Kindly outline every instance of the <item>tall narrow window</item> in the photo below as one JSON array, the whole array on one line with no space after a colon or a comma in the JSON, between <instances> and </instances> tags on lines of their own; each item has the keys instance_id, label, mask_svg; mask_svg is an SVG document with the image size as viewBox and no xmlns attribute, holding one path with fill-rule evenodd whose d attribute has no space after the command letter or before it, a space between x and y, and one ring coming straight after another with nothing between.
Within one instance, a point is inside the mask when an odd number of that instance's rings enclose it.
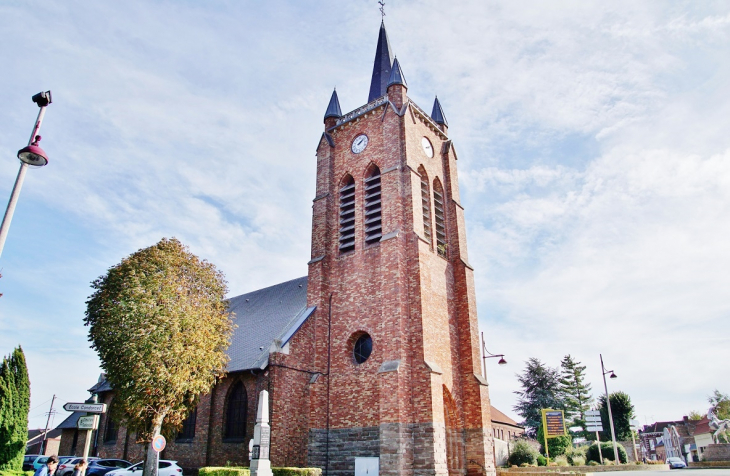
<instances>
[{"instance_id":1,"label":"tall narrow window","mask_svg":"<svg viewBox=\"0 0 730 476\"><path fill-rule=\"evenodd\" d=\"M197 407L191 411L183 422L181 430L177 436L177 440L192 440L195 435L195 428L197 417Z\"/></svg>"},{"instance_id":2,"label":"tall narrow window","mask_svg":"<svg viewBox=\"0 0 730 476\"><path fill-rule=\"evenodd\" d=\"M226 414L225 439L244 439L246 432L247 406L247 395L243 383L239 381L234 386L228 396Z\"/></svg>"},{"instance_id":3,"label":"tall narrow window","mask_svg":"<svg viewBox=\"0 0 730 476\"><path fill-rule=\"evenodd\" d=\"M107 417L106 426L104 434L104 440L103 438L104 443L112 443L117 441L118 427L111 415L111 407Z\"/></svg>"},{"instance_id":4,"label":"tall narrow window","mask_svg":"<svg viewBox=\"0 0 730 476\"><path fill-rule=\"evenodd\" d=\"M339 193L340 197L340 210L339 221L340 225L339 232L339 248L340 252L346 252L354 250L355 246L355 186L354 179L349 175L344 181Z\"/></svg>"},{"instance_id":5,"label":"tall narrow window","mask_svg":"<svg viewBox=\"0 0 730 476\"><path fill-rule=\"evenodd\" d=\"M424 238L430 243L432 242L431 219L430 192L428 178L425 169L421 166L418 171L421 177L421 187L422 211L424 230Z\"/></svg>"},{"instance_id":6,"label":"tall narrow window","mask_svg":"<svg viewBox=\"0 0 730 476\"><path fill-rule=\"evenodd\" d=\"M381 196L381 178L379 169L375 166L369 175L364 181L364 194L365 192L364 203L365 207L364 218L365 244L371 244L379 241L382 235Z\"/></svg>"},{"instance_id":7,"label":"tall narrow window","mask_svg":"<svg viewBox=\"0 0 730 476\"><path fill-rule=\"evenodd\" d=\"M434 182L434 212L437 250L438 254L445 257L447 254L447 244L445 223L444 214L444 195L442 186L437 178Z\"/></svg>"}]
</instances>

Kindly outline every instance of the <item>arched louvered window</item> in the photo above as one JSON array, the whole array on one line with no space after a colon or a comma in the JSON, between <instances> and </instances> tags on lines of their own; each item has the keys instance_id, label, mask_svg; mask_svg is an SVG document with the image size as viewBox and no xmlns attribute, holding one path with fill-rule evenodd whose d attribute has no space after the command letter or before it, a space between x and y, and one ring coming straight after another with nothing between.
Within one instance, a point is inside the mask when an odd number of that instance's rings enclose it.
<instances>
[{"instance_id":1,"label":"arched louvered window","mask_svg":"<svg viewBox=\"0 0 730 476\"><path fill-rule=\"evenodd\" d=\"M197 417L197 407L191 411L183 422L181 430L177 436L177 440L190 440L194 439L195 433L195 428Z\"/></svg>"},{"instance_id":2,"label":"arched louvered window","mask_svg":"<svg viewBox=\"0 0 730 476\"><path fill-rule=\"evenodd\" d=\"M240 381L234 385L229 394L227 399L226 412L225 439L244 439L246 432L247 406L247 394L243 383Z\"/></svg>"},{"instance_id":3,"label":"arched louvered window","mask_svg":"<svg viewBox=\"0 0 730 476\"><path fill-rule=\"evenodd\" d=\"M365 243L370 244L378 242L382 235L381 195L381 177L379 168L374 166L368 177L364 180L364 221Z\"/></svg>"},{"instance_id":4,"label":"arched louvered window","mask_svg":"<svg viewBox=\"0 0 730 476\"><path fill-rule=\"evenodd\" d=\"M424 238L430 243L432 243L431 218L430 191L428 177L424 168L420 166L418 172L421 178L422 213L424 229Z\"/></svg>"},{"instance_id":5,"label":"arched louvered window","mask_svg":"<svg viewBox=\"0 0 730 476\"><path fill-rule=\"evenodd\" d=\"M111 410L111 406L110 406L106 421L106 426L103 439L104 443L112 443L117 441L118 433L118 427L116 423L112 417Z\"/></svg>"},{"instance_id":6,"label":"arched louvered window","mask_svg":"<svg viewBox=\"0 0 730 476\"><path fill-rule=\"evenodd\" d=\"M339 249L342 253L354 250L355 246L355 183L353 177L349 176L343 181L339 192L340 204L340 210L339 221L340 225L339 232Z\"/></svg>"},{"instance_id":7,"label":"arched louvered window","mask_svg":"<svg viewBox=\"0 0 730 476\"><path fill-rule=\"evenodd\" d=\"M439 180L437 178L434 182L434 212L437 250L438 254L445 257L447 256L447 240L445 222L445 215L444 196L443 189Z\"/></svg>"}]
</instances>

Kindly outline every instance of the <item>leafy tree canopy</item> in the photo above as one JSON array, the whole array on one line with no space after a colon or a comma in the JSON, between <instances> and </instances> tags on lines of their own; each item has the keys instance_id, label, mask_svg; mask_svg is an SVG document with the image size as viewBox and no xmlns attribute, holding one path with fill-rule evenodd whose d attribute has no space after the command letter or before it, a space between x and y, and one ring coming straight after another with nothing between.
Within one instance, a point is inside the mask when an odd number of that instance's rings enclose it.
<instances>
[{"instance_id":1,"label":"leafy tree canopy","mask_svg":"<svg viewBox=\"0 0 730 476\"><path fill-rule=\"evenodd\" d=\"M585 371L586 367L576 360L570 355L566 355L561 362L561 367L560 384L566 412L566 417L575 420L575 423L581 425L585 419L584 414L590 407L593 401L591 385L585 382Z\"/></svg>"},{"instance_id":2,"label":"leafy tree canopy","mask_svg":"<svg viewBox=\"0 0 730 476\"><path fill-rule=\"evenodd\" d=\"M549 457L552 458L565 454L568 449L572 447L572 438L569 434L564 436L555 437L547 439L549 453ZM540 452L544 455L548 456L545 451L545 447L544 430L541 422L537 431L536 439L540 444Z\"/></svg>"},{"instance_id":3,"label":"leafy tree canopy","mask_svg":"<svg viewBox=\"0 0 730 476\"><path fill-rule=\"evenodd\" d=\"M702 418L706 415L704 415L699 412L694 410L689 412L688 417L689 420L694 421L702 420Z\"/></svg>"},{"instance_id":4,"label":"leafy tree canopy","mask_svg":"<svg viewBox=\"0 0 730 476\"><path fill-rule=\"evenodd\" d=\"M717 389L715 389L712 394L708 397L708 401L711 405L713 411L717 417L721 420L730 419L730 396L721 392Z\"/></svg>"},{"instance_id":5,"label":"leafy tree canopy","mask_svg":"<svg viewBox=\"0 0 730 476\"><path fill-rule=\"evenodd\" d=\"M616 441L627 441L631 440L632 433L630 421L634 416L634 407L631 402L629 395L624 392L618 391L609 395L614 425ZM608 410L606 406L606 398L604 394L599 397L599 409L601 413L602 425L604 430L601 434L602 439L606 440L610 440L611 436Z\"/></svg>"},{"instance_id":6,"label":"leafy tree canopy","mask_svg":"<svg viewBox=\"0 0 730 476\"><path fill-rule=\"evenodd\" d=\"M25 358L21 347L17 347L8 357L4 357L0 369L0 470L21 471L27 438L29 405L30 405L30 385Z\"/></svg>"},{"instance_id":7,"label":"leafy tree canopy","mask_svg":"<svg viewBox=\"0 0 730 476\"><path fill-rule=\"evenodd\" d=\"M541 422L541 415L540 410L549 408L556 409L564 409L558 370L546 365L536 358L530 358L526 363L525 371L517 377L523 389L513 392L519 396L518 403L513 408L515 412L524 418L523 425L530 429L530 433L534 435Z\"/></svg>"},{"instance_id":8,"label":"leafy tree canopy","mask_svg":"<svg viewBox=\"0 0 730 476\"><path fill-rule=\"evenodd\" d=\"M98 354L109 381L115 390L114 407L130 429L147 441L160 432L164 420L166 433L171 436L178 430L187 414L196 406L199 395L210 390L218 377L223 375L228 360L225 353L233 328L225 299L227 287L224 277L212 264L193 255L175 238L163 239L155 245L135 252L92 283L93 294L88 298L85 323L89 328L89 339Z\"/></svg>"}]
</instances>

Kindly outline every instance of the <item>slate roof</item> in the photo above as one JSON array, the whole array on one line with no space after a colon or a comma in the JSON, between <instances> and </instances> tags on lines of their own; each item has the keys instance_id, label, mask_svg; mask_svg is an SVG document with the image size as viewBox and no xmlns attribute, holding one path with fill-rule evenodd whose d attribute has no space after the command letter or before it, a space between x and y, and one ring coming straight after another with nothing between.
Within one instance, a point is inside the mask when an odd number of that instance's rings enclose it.
<instances>
[{"instance_id":1,"label":"slate roof","mask_svg":"<svg viewBox=\"0 0 730 476\"><path fill-rule=\"evenodd\" d=\"M436 124L442 124L448 126L448 124L445 118L442 107L437 97L436 96L434 103L431 115L431 117Z\"/></svg>"},{"instance_id":2,"label":"slate roof","mask_svg":"<svg viewBox=\"0 0 730 476\"><path fill-rule=\"evenodd\" d=\"M383 22L381 22L378 39L369 94L368 103L386 94L387 90L387 84L390 77L391 69L393 58L386 31Z\"/></svg>"},{"instance_id":3,"label":"slate roof","mask_svg":"<svg viewBox=\"0 0 730 476\"><path fill-rule=\"evenodd\" d=\"M74 412L64 420L55 428L56 430L71 429L76 429L78 420L81 416L85 416L86 412Z\"/></svg>"},{"instance_id":4,"label":"slate roof","mask_svg":"<svg viewBox=\"0 0 730 476\"><path fill-rule=\"evenodd\" d=\"M336 91L335 89L333 92L325 114L324 119L331 118L329 117L340 118L342 115L340 105Z\"/></svg>"},{"instance_id":5,"label":"slate roof","mask_svg":"<svg viewBox=\"0 0 730 476\"><path fill-rule=\"evenodd\" d=\"M230 358L227 370L231 372L253 369L261 369L266 367L271 346L277 340L282 347L296 330L313 312L315 308L307 308L307 276L234 297L230 299L230 310L235 313L234 322L237 326L227 352Z\"/></svg>"},{"instance_id":6,"label":"slate roof","mask_svg":"<svg viewBox=\"0 0 730 476\"><path fill-rule=\"evenodd\" d=\"M402 85L407 86L403 72L397 58L396 58L393 63L387 86L394 85Z\"/></svg>"}]
</instances>

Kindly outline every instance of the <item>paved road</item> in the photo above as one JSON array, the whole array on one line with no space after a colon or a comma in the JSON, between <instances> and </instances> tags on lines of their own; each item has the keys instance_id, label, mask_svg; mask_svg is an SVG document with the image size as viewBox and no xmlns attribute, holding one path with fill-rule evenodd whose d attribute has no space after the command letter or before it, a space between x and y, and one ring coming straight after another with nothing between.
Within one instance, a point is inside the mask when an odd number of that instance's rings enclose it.
<instances>
[{"instance_id":1,"label":"paved road","mask_svg":"<svg viewBox=\"0 0 730 476\"><path fill-rule=\"evenodd\" d=\"M605 476L609 475L614 476L669 476L670 471L672 476L730 476L730 469L695 469L685 468L687 469L675 470L664 470L636 471L613 471L597 473L592 473L597 476Z\"/></svg>"}]
</instances>

